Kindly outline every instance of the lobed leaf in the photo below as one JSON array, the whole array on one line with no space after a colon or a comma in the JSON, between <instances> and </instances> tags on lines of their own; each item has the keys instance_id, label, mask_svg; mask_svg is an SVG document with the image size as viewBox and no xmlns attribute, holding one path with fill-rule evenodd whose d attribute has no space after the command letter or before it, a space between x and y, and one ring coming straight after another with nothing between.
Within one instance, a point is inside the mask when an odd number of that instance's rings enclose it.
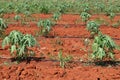
<instances>
[{"instance_id":1,"label":"lobed leaf","mask_svg":"<svg viewBox=\"0 0 120 80\"><path fill-rule=\"evenodd\" d=\"M2 48L4 49L6 45L9 45L10 44L10 40L9 37L5 37L3 41L2 42Z\"/></svg>"}]
</instances>

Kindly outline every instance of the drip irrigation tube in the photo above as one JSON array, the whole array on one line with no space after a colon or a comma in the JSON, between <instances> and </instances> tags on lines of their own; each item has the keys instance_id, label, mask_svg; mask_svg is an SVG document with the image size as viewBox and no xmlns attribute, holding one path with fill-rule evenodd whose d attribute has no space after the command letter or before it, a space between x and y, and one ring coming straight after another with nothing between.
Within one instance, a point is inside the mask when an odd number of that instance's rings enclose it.
<instances>
[{"instance_id":1,"label":"drip irrigation tube","mask_svg":"<svg viewBox=\"0 0 120 80\"><path fill-rule=\"evenodd\" d=\"M76 60L72 60L69 62L67 63L77 63L85 65L92 65L105 66L110 66L108 65L115 66L119 66L120 64L120 60L110 61L112 60L104 61L84 61ZM55 59L56 60L42 58L38 57L40 58L32 57L28 57L28 59L22 61L26 61L28 63L31 61L36 61L49 62L49 61L54 62L61 62L59 60ZM0 59L4 59L11 60L12 61L12 59L11 58L1 57L0 58ZM4 65L5 64L0 64L0 66ZM15 60L17 59L14 59L13 62Z\"/></svg>"},{"instance_id":2,"label":"drip irrigation tube","mask_svg":"<svg viewBox=\"0 0 120 80\"><path fill-rule=\"evenodd\" d=\"M94 38L88 37L78 36L74 37L76 36L46 36L46 38L58 38L56 37L61 38L87 38L92 39ZM113 40L120 40L120 38L116 38L112 37Z\"/></svg>"}]
</instances>

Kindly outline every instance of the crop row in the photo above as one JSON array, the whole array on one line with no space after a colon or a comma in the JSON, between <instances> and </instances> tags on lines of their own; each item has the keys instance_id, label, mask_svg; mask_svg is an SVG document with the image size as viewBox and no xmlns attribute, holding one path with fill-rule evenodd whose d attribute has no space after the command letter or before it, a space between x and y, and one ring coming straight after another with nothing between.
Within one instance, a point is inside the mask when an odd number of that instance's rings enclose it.
<instances>
[{"instance_id":1,"label":"crop row","mask_svg":"<svg viewBox=\"0 0 120 80\"><path fill-rule=\"evenodd\" d=\"M120 2L119 0L98 0L100 1L96 0L48 0L50 1L46 0L31 0L33 1L29 0L1 0L0 3L0 14L9 13L17 13L15 14L21 13L25 14L29 15L27 14L38 13L55 13L53 12L68 13L79 14L84 11L88 11L92 14L97 13L107 13L105 14L114 13L119 13L120 11L120 6L119 2Z\"/></svg>"},{"instance_id":2,"label":"crop row","mask_svg":"<svg viewBox=\"0 0 120 80\"><path fill-rule=\"evenodd\" d=\"M114 50L118 49L119 51L119 46L115 44L115 43L110 36L106 35L101 32L99 28L100 26L97 22L93 21L87 21L86 24L86 29L89 31L92 38L93 40L91 44L90 41L89 37L84 40L84 45L87 46L85 47L90 46L91 52L90 50L91 54L90 57L92 61L98 61L111 60L115 60ZM33 52L32 47L38 46L39 45L36 40L35 37L29 34L24 34L18 31L14 30L4 37L3 36L2 47L4 50L6 46L8 46L11 54L16 60L20 61L26 59L28 58L26 57L30 57L35 55L34 50ZM37 24L39 28L39 32L38 35L41 35L46 37L49 33L51 29L51 28L54 24L48 19L44 19L46 20L40 20ZM60 50L59 54L58 52L58 57L60 62L60 66L64 68L66 63L70 61L71 60L71 56L69 56L63 57L62 51ZM1 35L3 35L5 30L7 27L7 26L4 21L5 20L0 19L0 23L1 31L2 32Z\"/></svg>"},{"instance_id":3,"label":"crop row","mask_svg":"<svg viewBox=\"0 0 120 80\"><path fill-rule=\"evenodd\" d=\"M47 1L47 0L42 1L34 0L33 1L29 0L20 0L22 1L14 0L16 1L12 0L10 2L6 1L0 1L0 37L3 38L2 45L3 50L7 45L9 48L10 52L15 59L19 61L26 59L29 57L34 56L35 53L34 52L31 47L38 46L37 39L36 41L35 37L29 34L24 34L20 32L15 30L10 32L8 35L5 35L4 31L5 33L6 28L8 28L7 21L4 20L4 16L8 13L13 13L15 14L14 19L16 22L20 22L24 24L27 19L34 19L30 16L34 13L46 13L44 14L53 13L52 18L46 19L41 19L37 20L37 24L38 30L37 34L41 36L47 37L51 30L52 30L52 26L54 26L60 18L63 13L68 13L79 14L80 17L82 22L85 24L86 28L90 33L91 37L93 40L94 41L90 41L89 37L84 40L84 45L87 46L85 47L90 46L91 53L90 57L92 61L98 61L111 60L115 60L114 50L119 49L119 46L115 44L115 43L110 36L103 34L100 30L100 25L104 23L104 21L98 20L92 20L90 19L93 14L95 13L99 14L101 13L105 13L109 18L112 24L117 12L118 14L120 11L120 7L119 0L99 0L101 1L95 0L73 0L67 1L59 0L51 0ZM60 66L64 68L66 63L70 61L71 57L69 56L63 57L62 51L60 50L58 54L58 57L60 62ZM118 19L118 22L111 26L117 27L120 26L120 22ZM21 15L21 14L23 14L23 19ZM114 5L111 4L115 3L114 4Z\"/></svg>"},{"instance_id":4,"label":"crop row","mask_svg":"<svg viewBox=\"0 0 120 80\"><path fill-rule=\"evenodd\" d=\"M112 15L107 16L105 15L92 15L87 12L83 12L79 15L73 15L69 14L69 16L67 13L67 15L59 13L47 14L35 14L27 16L26 16L22 14L11 14L13 15L9 14L5 14L2 18L8 25L10 24L14 24L19 25L17 24L26 25L36 24L41 20L48 19L55 24L62 25L68 24L70 25L74 24L78 25L82 25L81 26L86 24L87 21L92 20L93 20L102 25L110 26L114 27L118 27L120 26L120 22L119 18L120 16L116 15L112 16Z\"/></svg>"}]
</instances>

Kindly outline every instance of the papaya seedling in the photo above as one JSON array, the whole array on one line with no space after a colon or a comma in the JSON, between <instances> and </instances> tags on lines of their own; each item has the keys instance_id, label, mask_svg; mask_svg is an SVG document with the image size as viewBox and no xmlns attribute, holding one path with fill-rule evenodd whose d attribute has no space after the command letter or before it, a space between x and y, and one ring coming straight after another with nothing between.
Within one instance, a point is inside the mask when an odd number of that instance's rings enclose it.
<instances>
[{"instance_id":1,"label":"papaya seedling","mask_svg":"<svg viewBox=\"0 0 120 80\"><path fill-rule=\"evenodd\" d=\"M90 8L88 3L84 3L83 5L82 3L83 11L86 12L90 12Z\"/></svg>"},{"instance_id":2,"label":"papaya seedling","mask_svg":"<svg viewBox=\"0 0 120 80\"><path fill-rule=\"evenodd\" d=\"M31 53L33 53L33 51L27 48L31 47L30 48L36 45L36 41L34 37L32 35L28 34L25 34L27 35L20 33L22 32L17 31L13 30L15 31L10 32L10 34L3 39L2 43L2 47L4 50L5 46L10 46L10 49L9 47L11 55L17 59L19 61L23 59L25 59L29 56L30 56Z\"/></svg>"},{"instance_id":3,"label":"papaya seedling","mask_svg":"<svg viewBox=\"0 0 120 80\"><path fill-rule=\"evenodd\" d=\"M30 17L31 16L31 12L29 11L25 11L24 13L25 17Z\"/></svg>"},{"instance_id":4,"label":"papaya seedling","mask_svg":"<svg viewBox=\"0 0 120 80\"><path fill-rule=\"evenodd\" d=\"M5 12L4 8L0 8L0 17L2 18L3 17Z\"/></svg>"},{"instance_id":5,"label":"papaya seedling","mask_svg":"<svg viewBox=\"0 0 120 80\"><path fill-rule=\"evenodd\" d=\"M37 25L40 29L40 33L44 36L47 36L49 33L51 29L53 24L51 20L47 19L43 20L39 20L37 24Z\"/></svg>"},{"instance_id":6,"label":"papaya seedling","mask_svg":"<svg viewBox=\"0 0 120 80\"><path fill-rule=\"evenodd\" d=\"M104 11L105 7L105 4L100 2L96 2L98 3L95 3L95 9L96 9L98 14Z\"/></svg>"},{"instance_id":7,"label":"papaya seedling","mask_svg":"<svg viewBox=\"0 0 120 80\"><path fill-rule=\"evenodd\" d=\"M53 14L53 19L56 21L60 19L61 13L59 12L57 12Z\"/></svg>"},{"instance_id":8,"label":"papaya seedling","mask_svg":"<svg viewBox=\"0 0 120 80\"><path fill-rule=\"evenodd\" d=\"M99 33L98 36L97 35L94 39L94 41L92 45L92 52L93 50L92 56L91 54L92 59L97 60L103 60L107 58L107 59L111 59L114 60L115 59L114 54L114 50L117 49L118 49L118 47L115 43L111 38L110 36L102 34L103 33Z\"/></svg>"},{"instance_id":9,"label":"papaya seedling","mask_svg":"<svg viewBox=\"0 0 120 80\"><path fill-rule=\"evenodd\" d=\"M111 6L107 8L106 11L106 15L109 17L111 21L113 20L116 14L114 12L114 6Z\"/></svg>"},{"instance_id":10,"label":"papaya seedling","mask_svg":"<svg viewBox=\"0 0 120 80\"><path fill-rule=\"evenodd\" d=\"M68 6L68 4L66 3L62 3L60 4L59 4L58 8L58 12L63 13L65 13Z\"/></svg>"},{"instance_id":11,"label":"papaya seedling","mask_svg":"<svg viewBox=\"0 0 120 80\"><path fill-rule=\"evenodd\" d=\"M14 20L18 21L22 18L21 17L20 15L15 15Z\"/></svg>"},{"instance_id":12,"label":"papaya seedling","mask_svg":"<svg viewBox=\"0 0 120 80\"><path fill-rule=\"evenodd\" d=\"M80 16L81 16L82 20L82 21L86 23L89 19L91 16L90 14L86 12L82 12Z\"/></svg>"},{"instance_id":13,"label":"papaya seedling","mask_svg":"<svg viewBox=\"0 0 120 80\"><path fill-rule=\"evenodd\" d=\"M5 29L7 28L7 24L5 22L1 17L0 20L0 36L1 38L3 34Z\"/></svg>"},{"instance_id":14,"label":"papaya seedling","mask_svg":"<svg viewBox=\"0 0 120 80\"><path fill-rule=\"evenodd\" d=\"M18 8L20 7L16 7L14 11L17 15L18 14L22 11Z\"/></svg>"},{"instance_id":15,"label":"papaya seedling","mask_svg":"<svg viewBox=\"0 0 120 80\"><path fill-rule=\"evenodd\" d=\"M95 35L96 34L98 34L100 25L96 22L94 21L89 21L87 24L87 29L90 33L93 38Z\"/></svg>"},{"instance_id":16,"label":"papaya seedling","mask_svg":"<svg viewBox=\"0 0 120 80\"><path fill-rule=\"evenodd\" d=\"M112 22L116 14L112 12L110 14L109 12L109 17Z\"/></svg>"},{"instance_id":17,"label":"papaya seedling","mask_svg":"<svg viewBox=\"0 0 120 80\"><path fill-rule=\"evenodd\" d=\"M87 26L87 30L91 32L93 32L97 35L94 35L94 40L92 46L92 52L94 53L91 54L91 58L96 61L97 59L97 61L102 60L108 59L113 60L115 59L114 55L114 51L115 49L119 49L117 45L115 43L110 36L102 34L102 32L100 32L99 27L99 25L93 21L89 21L91 22L88 22Z\"/></svg>"},{"instance_id":18,"label":"papaya seedling","mask_svg":"<svg viewBox=\"0 0 120 80\"><path fill-rule=\"evenodd\" d=\"M49 12L49 6L48 6L44 4L45 5L41 5L39 8L40 12L46 14L50 13Z\"/></svg>"},{"instance_id":19,"label":"papaya seedling","mask_svg":"<svg viewBox=\"0 0 120 80\"><path fill-rule=\"evenodd\" d=\"M7 8L10 9L14 9L14 3L13 2L9 2L7 5Z\"/></svg>"}]
</instances>

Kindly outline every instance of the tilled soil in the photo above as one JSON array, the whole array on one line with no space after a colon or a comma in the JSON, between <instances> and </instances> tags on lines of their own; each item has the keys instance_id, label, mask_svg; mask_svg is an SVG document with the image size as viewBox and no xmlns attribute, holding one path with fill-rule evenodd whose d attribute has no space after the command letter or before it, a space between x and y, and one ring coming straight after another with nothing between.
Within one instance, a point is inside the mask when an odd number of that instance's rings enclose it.
<instances>
[{"instance_id":1,"label":"tilled soil","mask_svg":"<svg viewBox=\"0 0 120 80\"><path fill-rule=\"evenodd\" d=\"M48 36L49 37L37 37L37 41L39 42L40 46L41 47L34 47L33 50L34 50L36 54L37 55L29 60L31 61L22 61L21 63L17 64L16 61L11 61L10 57L11 59L10 53L8 48L2 49L0 45L0 80L120 80L120 67L119 65L120 51L115 51L115 55L118 62L117 64L113 65L115 62L109 64L109 61L107 66L102 65L98 65L86 63L82 63L81 61L83 61L87 62L88 60L89 51L91 51L91 48L84 45L84 41L85 39L90 37L90 33L86 30L85 25L77 24L76 25L76 20L80 19L79 18L78 15L63 15L59 21L57 23L52 29L52 30ZM31 22L32 23L30 26L26 25L22 25L18 24L17 25L9 24L8 27L5 32L6 34L10 34L8 33L13 30L18 30L24 33L28 33L34 35L36 35L38 30L37 25ZM106 34L112 37L119 46L120 44L120 28L114 28L110 26L104 26L101 26L100 30L105 34ZM60 50L64 51L63 52L63 55L69 55L73 56L73 60L70 64L69 62L64 69L59 66L59 61L55 59L57 56ZM36 14L32 15L37 18L41 16L41 17L46 18L51 17L51 15ZM5 17L7 18L8 16L10 17L15 15L6 15ZM113 21L117 21L120 16L119 17L115 17L115 20ZM93 19L99 16L94 15L92 19ZM108 19L108 18L104 16L103 18ZM0 44L2 41L1 39Z\"/></svg>"}]
</instances>

